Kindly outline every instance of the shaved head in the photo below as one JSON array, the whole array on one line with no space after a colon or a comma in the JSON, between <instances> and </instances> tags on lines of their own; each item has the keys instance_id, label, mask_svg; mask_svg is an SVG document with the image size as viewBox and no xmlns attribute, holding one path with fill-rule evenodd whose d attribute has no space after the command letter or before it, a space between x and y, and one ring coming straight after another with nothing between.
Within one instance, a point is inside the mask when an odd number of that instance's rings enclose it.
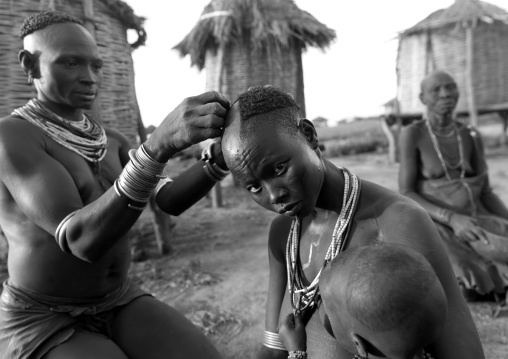
<instances>
[{"instance_id":1,"label":"shaved head","mask_svg":"<svg viewBox=\"0 0 508 359\"><path fill-rule=\"evenodd\" d=\"M325 270L320 281L320 289L326 311L330 318L335 336L348 336L353 332L362 336L376 346L380 343L390 343L390 347L377 348L386 353L397 353L406 356L427 345L442 326L445 320L447 304L445 293L435 272L424 256L407 246L391 244L381 244L373 246L354 248L339 254Z\"/></svg>"},{"instance_id":2,"label":"shaved head","mask_svg":"<svg viewBox=\"0 0 508 359\"><path fill-rule=\"evenodd\" d=\"M454 82L456 82L455 81L452 75L447 72L443 70L437 70L430 73L426 76L424 78L421 82L420 85L420 90L422 94L429 85L430 83L434 81L435 78L441 77L446 78Z\"/></svg>"},{"instance_id":3,"label":"shaved head","mask_svg":"<svg viewBox=\"0 0 508 359\"><path fill-rule=\"evenodd\" d=\"M458 86L452 76L448 73L442 70L438 70L431 73L422 80L421 85L421 91L419 97L422 103L426 106L427 110L426 116L432 121L434 126L445 126L451 119L458 102L459 96Z\"/></svg>"}]
</instances>

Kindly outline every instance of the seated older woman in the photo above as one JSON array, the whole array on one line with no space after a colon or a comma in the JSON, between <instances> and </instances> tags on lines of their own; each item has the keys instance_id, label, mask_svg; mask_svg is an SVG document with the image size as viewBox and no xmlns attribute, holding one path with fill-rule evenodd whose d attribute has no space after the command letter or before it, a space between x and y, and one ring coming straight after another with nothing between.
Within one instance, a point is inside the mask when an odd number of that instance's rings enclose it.
<instances>
[{"instance_id":1,"label":"seated older woman","mask_svg":"<svg viewBox=\"0 0 508 359\"><path fill-rule=\"evenodd\" d=\"M487 299L503 300L508 283L508 209L490 187L487 168L480 136L476 130L457 121L452 117L459 98L458 88L453 78L445 72L437 71L429 75L422 81L420 99L427 108L426 119L407 126L402 132L400 138L401 161L399 176L399 188L400 192L418 202L430 214L438 229L464 294L468 300Z\"/></svg>"}]
</instances>

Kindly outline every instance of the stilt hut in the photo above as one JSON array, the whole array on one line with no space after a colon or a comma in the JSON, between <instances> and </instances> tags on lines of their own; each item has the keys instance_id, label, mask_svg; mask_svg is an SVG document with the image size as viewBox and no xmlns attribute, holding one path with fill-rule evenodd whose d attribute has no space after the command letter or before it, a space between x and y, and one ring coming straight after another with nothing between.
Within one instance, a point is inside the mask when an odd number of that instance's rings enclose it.
<instances>
[{"instance_id":1,"label":"stilt hut","mask_svg":"<svg viewBox=\"0 0 508 359\"><path fill-rule=\"evenodd\" d=\"M508 13L499 7L477 0L457 0L448 8L435 11L423 20L400 34L397 64L397 74L398 78L397 97L402 115L422 114L423 108L418 97L420 90L420 81L430 72L437 69L449 72L457 82L461 96L457 108L458 113L468 113L472 125L477 125L477 114L508 109Z\"/></svg>"},{"instance_id":2,"label":"stilt hut","mask_svg":"<svg viewBox=\"0 0 508 359\"><path fill-rule=\"evenodd\" d=\"M201 70L206 69L206 90L218 90L234 101L238 94L246 90L251 86L270 84L293 94L305 116L305 106L302 53L308 45L325 49L335 37L335 31L327 27L307 12L298 8L292 0L212 0L205 8L198 22L191 31L175 48L183 56L190 55L192 65Z\"/></svg>"},{"instance_id":3,"label":"stilt hut","mask_svg":"<svg viewBox=\"0 0 508 359\"><path fill-rule=\"evenodd\" d=\"M0 113L2 117L11 113L13 109L23 105L36 94L34 88L28 84L27 79L17 60L17 54L22 48L22 43L18 37L19 29L25 17L42 10L55 10L69 13L82 20L87 28L96 40L101 55L104 60L102 86L93 111L94 117L107 126L114 128L125 134L136 147L146 139L145 129L142 122L135 92L133 61L131 53L137 47L144 44L146 36L143 26L144 18L135 15L131 7L124 2L119 0L0 0L0 45L2 49L0 56L0 89ZM143 217L132 233L136 244L144 237L155 238L159 252L167 251L169 234L166 230L168 226L169 216L164 217L152 204L153 216ZM131 45L127 38L127 30L134 30L139 37ZM143 257L146 240L142 245L133 247L135 256Z\"/></svg>"}]
</instances>

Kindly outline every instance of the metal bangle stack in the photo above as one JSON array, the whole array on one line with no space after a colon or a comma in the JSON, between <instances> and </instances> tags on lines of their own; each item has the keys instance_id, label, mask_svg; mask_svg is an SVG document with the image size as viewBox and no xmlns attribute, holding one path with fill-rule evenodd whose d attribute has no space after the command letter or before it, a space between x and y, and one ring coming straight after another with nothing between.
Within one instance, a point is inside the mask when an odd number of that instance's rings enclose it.
<instances>
[{"instance_id":1,"label":"metal bangle stack","mask_svg":"<svg viewBox=\"0 0 508 359\"><path fill-rule=\"evenodd\" d=\"M115 181L114 186L115 191L119 197L127 197L137 204L141 204L143 206L129 204L128 207L135 210L142 211L146 206L151 196L153 191L161 178L163 178L162 173L166 163L161 163L153 159L146 151L142 144L138 150L130 150L129 153L130 160L124 168L118 179Z\"/></svg>"},{"instance_id":2,"label":"metal bangle stack","mask_svg":"<svg viewBox=\"0 0 508 359\"><path fill-rule=\"evenodd\" d=\"M207 147L202 151L201 160L205 162L205 164L203 167L206 174L212 181L217 182L221 181L231 172L228 170L224 170L217 165L214 160L212 148L215 142L211 142L208 147Z\"/></svg>"},{"instance_id":3,"label":"metal bangle stack","mask_svg":"<svg viewBox=\"0 0 508 359\"><path fill-rule=\"evenodd\" d=\"M274 333L269 331L265 331L264 334L264 338L263 345L269 348L273 349L286 351L286 349L280 338L278 333Z\"/></svg>"}]
</instances>

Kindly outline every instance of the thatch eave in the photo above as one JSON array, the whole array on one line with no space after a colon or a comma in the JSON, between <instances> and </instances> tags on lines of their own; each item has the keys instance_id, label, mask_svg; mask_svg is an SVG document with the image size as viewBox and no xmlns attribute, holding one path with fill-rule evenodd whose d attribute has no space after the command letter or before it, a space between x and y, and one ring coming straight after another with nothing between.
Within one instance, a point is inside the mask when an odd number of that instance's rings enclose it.
<instances>
[{"instance_id":1,"label":"thatch eave","mask_svg":"<svg viewBox=\"0 0 508 359\"><path fill-rule=\"evenodd\" d=\"M478 0L457 0L453 5L445 9L438 10L432 13L426 18L410 28L400 33L398 37L403 37L417 33L436 29L452 25L465 26L473 26L481 21L491 23L495 21L499 21L508 24L508 12L500 7Z\"/></svg>"},{"instance_id":2,"label":"thatch eave","mask_svg":"<svg viewBox=\"0 0 508 359\"><path fill-rule=\"evenodd\" d=\"M205 8L199 21L185 38L172 49L178 50L182 57L190 55L192 65L197 66L200 70L204 67L205 55L208 50L216 51L218 47L233 44L238 41L249 41L254 49L265 48L271 44L279 48L287 48L296 42L304 49L308 47L317 47L323 49L329 46L336 36L335 31L321 23L309 13L298 8L292 0L212 0Z\"/></svg>"},{"instance_id":3,"label":"thatch eave","mask_svg":"<svg viewBox=\"0 0 508 359\"><path fill-rule=\"evenodd\" d=\"M132 29L136 31L138 36L137 41L131 44L131 48L135 49L140 46L144 45L146 41L146 32L144 28L144 21L147 20L143 17L136 15L133 10L128 4L121 0L99 0L110 10L112 15L117 19L128 29ZM57 4L59 0L41 0L41 4L45 5L49 8L55 8L55 1Z\"/></svg>"},{"instance_id":4,"label":"thatch eave","mask_svg":"<svg viewBox=\"0 0 508 359\"><path fill-rule=\"evenodd\" d=\"M123 1L119 0L101 0L112 12L117 19L128 29L132 29L136 31L138 36L137 41L131 44L131 48L135 49L140 46L144 45L146 41L146 32L144 28L145 17L137 16L129 5Z\"/></svg>"}]
</instances>

